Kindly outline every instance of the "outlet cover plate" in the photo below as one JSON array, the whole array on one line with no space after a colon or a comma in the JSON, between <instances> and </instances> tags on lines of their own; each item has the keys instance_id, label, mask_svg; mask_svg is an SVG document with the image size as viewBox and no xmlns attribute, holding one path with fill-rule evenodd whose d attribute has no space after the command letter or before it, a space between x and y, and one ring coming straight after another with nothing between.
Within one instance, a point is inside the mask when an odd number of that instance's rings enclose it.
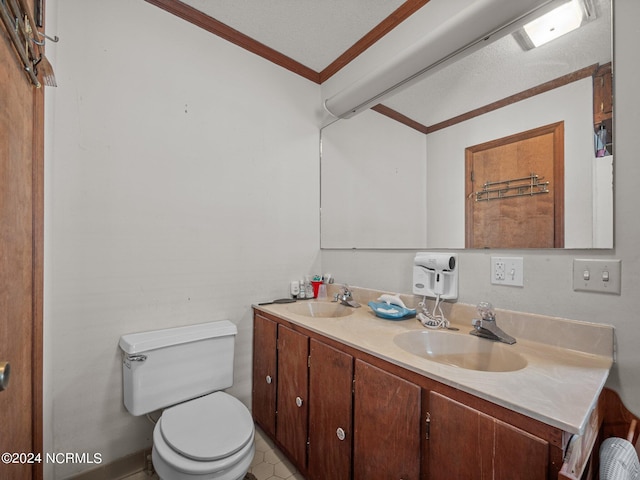
<instances>
[{"instance_id":1,"label":"outlet cover plate","mask_svg":"<svg viewBox=\"0 0 640 480\"><path fill-rule=\"evenodd\" d=\"M617 259L574 259L573 264L573 291L581 291L596 292L621 295L621 260Z\"/></svg>"},{"instance_id":2,"label":"outlet cover plate","mask_svg":"<svg viewBox=\"0 0 640 480\"><path fill-rule=\"evenodd\" d=\"M506 285L524 287L523 257L491 257L491 283L498 285Z\"/></svg>"}]
</instances>

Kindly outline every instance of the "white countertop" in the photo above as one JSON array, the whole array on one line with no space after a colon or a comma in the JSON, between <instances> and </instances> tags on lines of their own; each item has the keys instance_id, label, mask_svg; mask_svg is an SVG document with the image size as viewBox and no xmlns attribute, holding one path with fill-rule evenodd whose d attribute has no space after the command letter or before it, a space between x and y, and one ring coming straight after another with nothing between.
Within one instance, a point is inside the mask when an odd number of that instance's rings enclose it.
<instances>
[{"instance_id":1,"label":"white countertop","mask_svg":"<svg viewBox=\"0 0 640 480\"><path fill-rule=\"evenodd\" d=\"M292 304L254 305L257 310L272 314L304 327L309 330L341 342L442 383L472 394L570 433L582 434L613 364L613 327L542 316L505 312L497 314L498 325L517 339L517 344L505 346L527 359L527 366L520 370L509 372L491 372L471 370L439 363L407 352L394 343L394 336L412 330L426 330L415 318L399 321L386 320L377 317L365 303L348 316L336 318L315 318L293 313L287 308ZM453 311L445 312L451 322L459 331L445 331L451 335L468 335L472 327L469 306L454 307ZM547 335L549 343L539 341ZM534 337L537 341L526 338Z\"/></svg>"}]
</instances>

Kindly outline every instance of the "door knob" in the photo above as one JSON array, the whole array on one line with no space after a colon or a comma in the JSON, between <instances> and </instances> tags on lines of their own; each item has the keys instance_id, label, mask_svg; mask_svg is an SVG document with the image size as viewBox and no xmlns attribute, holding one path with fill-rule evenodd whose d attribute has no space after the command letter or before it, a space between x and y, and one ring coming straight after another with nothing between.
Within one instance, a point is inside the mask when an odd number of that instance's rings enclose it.
<instances>
[{"instance_id":1,"label":"door knob","mask_svg":"<svg viewBox=\"0 0 640 480\"><path fill-rule=\"evenodd\" d=\"M341 428L338 428L336 432L336 434L339 440L341 441L345 440L346 436L346 432Z\"/></svg>"},{"instance_id":2,"label":"door knob","mask_svg":"<svg viewBox=\"0 0 640 480\"><path fill-rule=\"evenodd\" d=\"M10 364L7 362L0 362L0 391L1 391L5 390L8 386L10 374Z\"/></svg>"},{"instance_id":3,"label":"door knob","mask_svg":"<svg viewBox=\"0 0 640 480\"><path fill-rule=\"evenodd\" d=\"M303 401L301 397L296 397L295 402L298 407L301 407L303 405Z\"/></svg>"}]
</instances>

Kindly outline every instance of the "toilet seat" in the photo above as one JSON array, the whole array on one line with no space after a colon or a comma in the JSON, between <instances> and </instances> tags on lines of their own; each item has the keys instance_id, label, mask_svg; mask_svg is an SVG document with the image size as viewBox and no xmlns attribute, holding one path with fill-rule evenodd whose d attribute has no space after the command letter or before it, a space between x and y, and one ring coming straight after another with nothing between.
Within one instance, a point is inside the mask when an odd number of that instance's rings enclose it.
<instances>
[{"instance_id":1,"label":"toilet seat","mask_svg":"<svg viewBox=\"0 0 640 480\"><path fill-rule=\"evenodd\" d=\"M251 415L246 407L239 400L223 392L217 392L169 408L164 411L153 432L154 442L154 466L157 460L171 469L187 475L212 475L205 478L218 478L217 473L221 476L232 470L248 468L254 453L254 427Z\"/></svg>"},{"instance_id":2,"label":"toilet seat","mask_svg":"<svg viewBox=\"0 0 640 480\"><path fill-rule=\"evenodd\" d=\"M203 461L212 461L228 457L240 450L249 442L254 428L251 416L247 408L237 399L223 392L217 392L174 406L165 410L162 415L161 432L167 444L177 452L191 459Z\"/></svg>"}]
</instances>

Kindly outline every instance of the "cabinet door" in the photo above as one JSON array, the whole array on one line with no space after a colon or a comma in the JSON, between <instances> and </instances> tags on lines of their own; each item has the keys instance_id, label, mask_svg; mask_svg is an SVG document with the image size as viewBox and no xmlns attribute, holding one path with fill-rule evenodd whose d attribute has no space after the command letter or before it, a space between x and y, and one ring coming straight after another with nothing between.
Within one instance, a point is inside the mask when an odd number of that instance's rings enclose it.
<instances>
[{"instance_id":1,"label":"cabinet door","mask_svg":"<svg viewBox=\"0 0 640 480\"><path fill-rule=\"evenodd\" d=\"M515 478L536 480L548 478L549 450L548 442L504 422L492 418L494 425L494 474L492 478L499 480L510 480Z\"/></svg>"},{"instance_id":2,"label":"cabinet door","mask_svg":"<svg viewBox=\"0 0 640 480\"><path fill-rule=\"evenodd\" d=\"M276 437L298 468L306 469L306 463L308 420L308 348L309 338L282 325L278 325L278 363L277 402Z\"/></svg>"},{"instance_id":3,"label":"cabinet door","mask_svg":"<svg viewBox=\"0 0 640 480\"><path fill-rule=\"evenodd\" d=\"M471 478L501 480L540 480L548 478L548 458L549 446L547 442L524 431L496 419L438 393L430 392L428 412L430 420L429 439L426 445L428 452L428 480L449 480L453 478Z\"/></svg>"},{"instance_id":4,"label":"cabinet door","mask_svg":"<svg viewBox=\"0 0 640 480\"><path fill-rule=\"evenodd\" d=\"M353 439L352 422L353 357L317 341L312 339L310 344L309 423L309 440L308 479L313 480L347 480L351 478L351 455Z\"/></svg>"},{"instance_id":5,"label":"cabinet door","mask_svg":"<svg viewBox=\"0 0 640 480\"><path fill-rule=\"evenodd\" d=\"M612 86L612 77L611 64L607 64L600 67L593 78L594 98L594 122L597 126L604 120L612 118L613 105Z\"/></svg>"},{"instance_id":6,"label":"cabinet door","mask_svg":"<svg viewBox=\"0 0 640 480\"><path fill-rule=\"evenodd\" d=\"M276 414L277 357L277 323L259 315L254 315L253 348L253 374L252 397L252 410L254 419L269 436L275 436Z\"/></svg>"},{"instance_id":7,"label":"cabinet door","mask_svg":"<svg viewBox=\"0 0 640 480\"><path fill-rule=\"evenodd\" d=\"M420 422L421 388L416 385L357 359L355 365L354 424L354 447L353 452L354 480L389 479L418 480L420 473Z\"/></svg>"}]
</instances>

